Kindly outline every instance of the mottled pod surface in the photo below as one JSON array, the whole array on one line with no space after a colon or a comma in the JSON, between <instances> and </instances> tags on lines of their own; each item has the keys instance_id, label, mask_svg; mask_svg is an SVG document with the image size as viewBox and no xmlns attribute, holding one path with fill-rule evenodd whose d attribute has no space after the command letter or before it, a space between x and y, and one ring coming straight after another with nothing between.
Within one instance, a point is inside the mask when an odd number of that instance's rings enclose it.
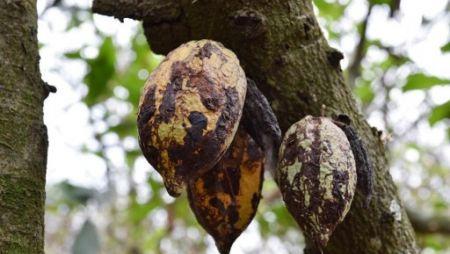
<instances>
[{"instance_id":1,"label":"mottled pod surface","mask_svg":"<svg viewBox=\"0 0 450 254\"><path fill-rule=\"evenodd\" d=\"M276 177L288 209L295 219L311 244L320 249L326 245L330 236L336 227L344 218L350 207L355 191L357 178L354 157L349 143L343 131L328 118L307 116L290 127L286 133L280 148L279 159L279 164Z\"/></svg>"},{"instance_id":2,"label":"mottled pod surface","mask_svg":"<svg viewBox=\"0 0 450 254\"><path fill-rule=\"evenodd\" d=\"M188 193L189 203L198 221L209 234L215 239L216 245L222 254L228 253L235 239L244 231L255 215L261 196L261 190L263 182L264 155L260 148L242 128L240 128L230 148L219 162L213 169L194 181L188 183Z\"/></svg>"},{"instance_id":3,"label":"mottled pod surface","mask_svg":"<svg viewBox=\"0 0 450 254\"><path fill-rule=\"evenodd\" d=\"M155 169L162 175L167 190L171 196L178 196L183 189L187 179L191 177L195 178L213 167L223 155L232 141L242 114L246 89L246 78L237 58L234 53L222 46L222 44L209 40L192 41L182 45L168 54L164 61L154 70L146 83L140 103L138 116L139 142L142 150L146 158Z\"/></svg>"}]
</instances>

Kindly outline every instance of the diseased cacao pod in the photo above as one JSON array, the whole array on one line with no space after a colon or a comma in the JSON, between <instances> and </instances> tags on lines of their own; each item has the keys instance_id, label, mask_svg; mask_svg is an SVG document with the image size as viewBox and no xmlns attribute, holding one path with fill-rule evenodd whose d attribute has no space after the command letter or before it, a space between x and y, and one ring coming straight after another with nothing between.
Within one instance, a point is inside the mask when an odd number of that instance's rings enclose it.
<instances>
[{"instance_id":1,"label":"diseased cacao pod","mask_svg":"<svg viewBox=\"0 0 450 254\"><path fill-rule=\"evenodd\" d=\"M241 127L229 149L213 170L209 171L196 180L189 183L187 189L188 193L189 203L198 221L207 232L214 238L217 247L222 254L229 253L231 247L236 238L244 231L255 215L261 196L261 190L263 182L264 160L264 155L260 148Z\"/></svg>"},{"instance_id":2,"label":"diseased cacao pod","mask_svg":"<svg viewBox=\"0 0 450 254\"><path fill-rule=\"evenodd\" d=\"M344 218L350 208L356 186L357 177L354 159L350 145L343 131L328 118L307 116L290 127L286 133L280 148L279 159L279 164L276 177L285 202L289 211L293 216L309 241L318 249L325 247L332 233L336 227Z\"/></svg>"},{"instance_id":3,"label":"diseased cacao pod","mask_svg":"<svg viewBox=\"0 0 450 254\"><path fill-rule=\"evenodd\" d=\"M168 193L175 197L181 193L187 178L195 178L213 167L223 155L232 141L242 114L246 89L246 77L235 54L218 43L210 40L202 40L189 42L170 52L165 59L153 72L146 83L139 107L138 119L139 143L144 155L149 162L162 176Z\"/></svg>"}]
</instances>

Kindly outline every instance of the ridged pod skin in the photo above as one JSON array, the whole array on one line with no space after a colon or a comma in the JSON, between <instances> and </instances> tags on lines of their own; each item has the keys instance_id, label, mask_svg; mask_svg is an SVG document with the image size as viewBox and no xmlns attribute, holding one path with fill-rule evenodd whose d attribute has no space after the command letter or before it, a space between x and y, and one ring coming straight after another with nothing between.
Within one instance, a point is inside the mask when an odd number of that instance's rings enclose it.
<instances>
[{"instance_id":1,"label":"ridged pod skin","mask_svg":"<svg viewBox=\"0 0 450 254\"><path fill-rule=\"evenodd\" d=\"M198 221L202 226L215 240L217 247L222 254L229 253L232 245L236 238L244 231L255 215L261 196L261 190L263 182L264 160L264 155L260 148L242 128L240 128L230 148L219 162L213 169L194 181L189 182L187 191L190 205Z\"/></svg>"},{"instance_id":2,"label":"ridged pod skin","mask_svg":"<svg viewBox=\"0 0 450 254\"><path fill-rule=\"evenodd\" d=\"M344 218L350 208L356 187L357 177L354 159L350 145L343 131L328 118L307 116L290 127L285 135L280 148L278 169L276 177L285 202L289 211L293 216L309 241L314 247L320 250L325 247L332 233L336 227Z\"/></svg>"},{"instance_id":3,"label":"ridged pod skin","mask_svg":"<svg viewBox=\"0 0 450 254\"><path fill-rule=\"evenodd\" d=\"M139 107L138 117L139 143L144 155L149 162L162 176L168 193L175 197L180 195L188 178L195 178L212 168L224 154L232 141L238 126L242 113L246 91L246 78L237 58L234 53L222 46L222 44L209 40L192 41L182 45L168 54L164 61L153 71L146 83Z\"/></svg>"}]
</instances>

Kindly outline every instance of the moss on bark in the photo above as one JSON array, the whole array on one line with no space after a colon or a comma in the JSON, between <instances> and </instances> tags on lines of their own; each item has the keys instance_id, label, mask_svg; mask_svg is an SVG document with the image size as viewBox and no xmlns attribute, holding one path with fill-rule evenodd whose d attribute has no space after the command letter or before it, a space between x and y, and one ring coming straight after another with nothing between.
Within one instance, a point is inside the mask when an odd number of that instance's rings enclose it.
<instances>
[{"instance_id":1,"label":"moss on bark","mask_svg":"<svg viewBox=\"0 0 450 254\"><path fill-rule=\"evenodd\" d=\"M44 215L45 193L45 172L47 152L47 136L46 129L43 123L43 103L45 95L40 76L38 64L37 21L36 0L0 1L0 127L0 253L44 253Z\"/></svg>"}]
</instances>

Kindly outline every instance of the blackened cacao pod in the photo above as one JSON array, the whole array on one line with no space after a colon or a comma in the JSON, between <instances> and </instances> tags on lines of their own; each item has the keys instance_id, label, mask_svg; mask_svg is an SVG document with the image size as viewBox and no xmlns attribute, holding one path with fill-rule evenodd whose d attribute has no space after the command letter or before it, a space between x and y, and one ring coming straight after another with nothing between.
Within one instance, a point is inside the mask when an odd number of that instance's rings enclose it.
<instances>
[{"instance_id":1,"label":"blackened cacao pod","mask_svg":"<svg viewBox=\"0 0 450 254\"><path fill-rule=\"evenodd\" d=\"M246 78L237 58L232 52L219 43L207 40L189 42L172 51L150 76L147 82L140 102L138 117L139 143L144 155L151 165L162 175L166 188L171 196L177 196L181 193L187 178L196 177L212 168L224 154L232 141L242 114L246 89Z\"/></svg>"},{"instance_id":2,"label":"blackened cacao pod","mask_svg":"<svg viewBox=\"0 0 450 254\"><path fill-rule=\"evenodd\" d=\"M207 232L214 238L217 247L222 254L229 253L231 247L236 238L244 231L255 215L261 196L261 190L263 182L264 160L264 156L262 151L245 131L240 128L231 146L224 156L214 168L213 170L209 171L196 180L188 183L188 195L189 203L198 221Z\"/></svg>"},{"instance_id":3,"label":"blackened cacao pod","mask_svg":"<svg viewBox=\"0 0 450 254\"><path fill-rule=\"evenodd\" d=\"M342 222L350 207L355 192L357 177L354 159L350 145L343 131L328 118L308 116L290 127L286 133L279 151L279 163L276 177L285 202L289 211L293 216L309 241L318 249L325 247L332 233L338 224Z\"/></svg>"}]
</instances>

